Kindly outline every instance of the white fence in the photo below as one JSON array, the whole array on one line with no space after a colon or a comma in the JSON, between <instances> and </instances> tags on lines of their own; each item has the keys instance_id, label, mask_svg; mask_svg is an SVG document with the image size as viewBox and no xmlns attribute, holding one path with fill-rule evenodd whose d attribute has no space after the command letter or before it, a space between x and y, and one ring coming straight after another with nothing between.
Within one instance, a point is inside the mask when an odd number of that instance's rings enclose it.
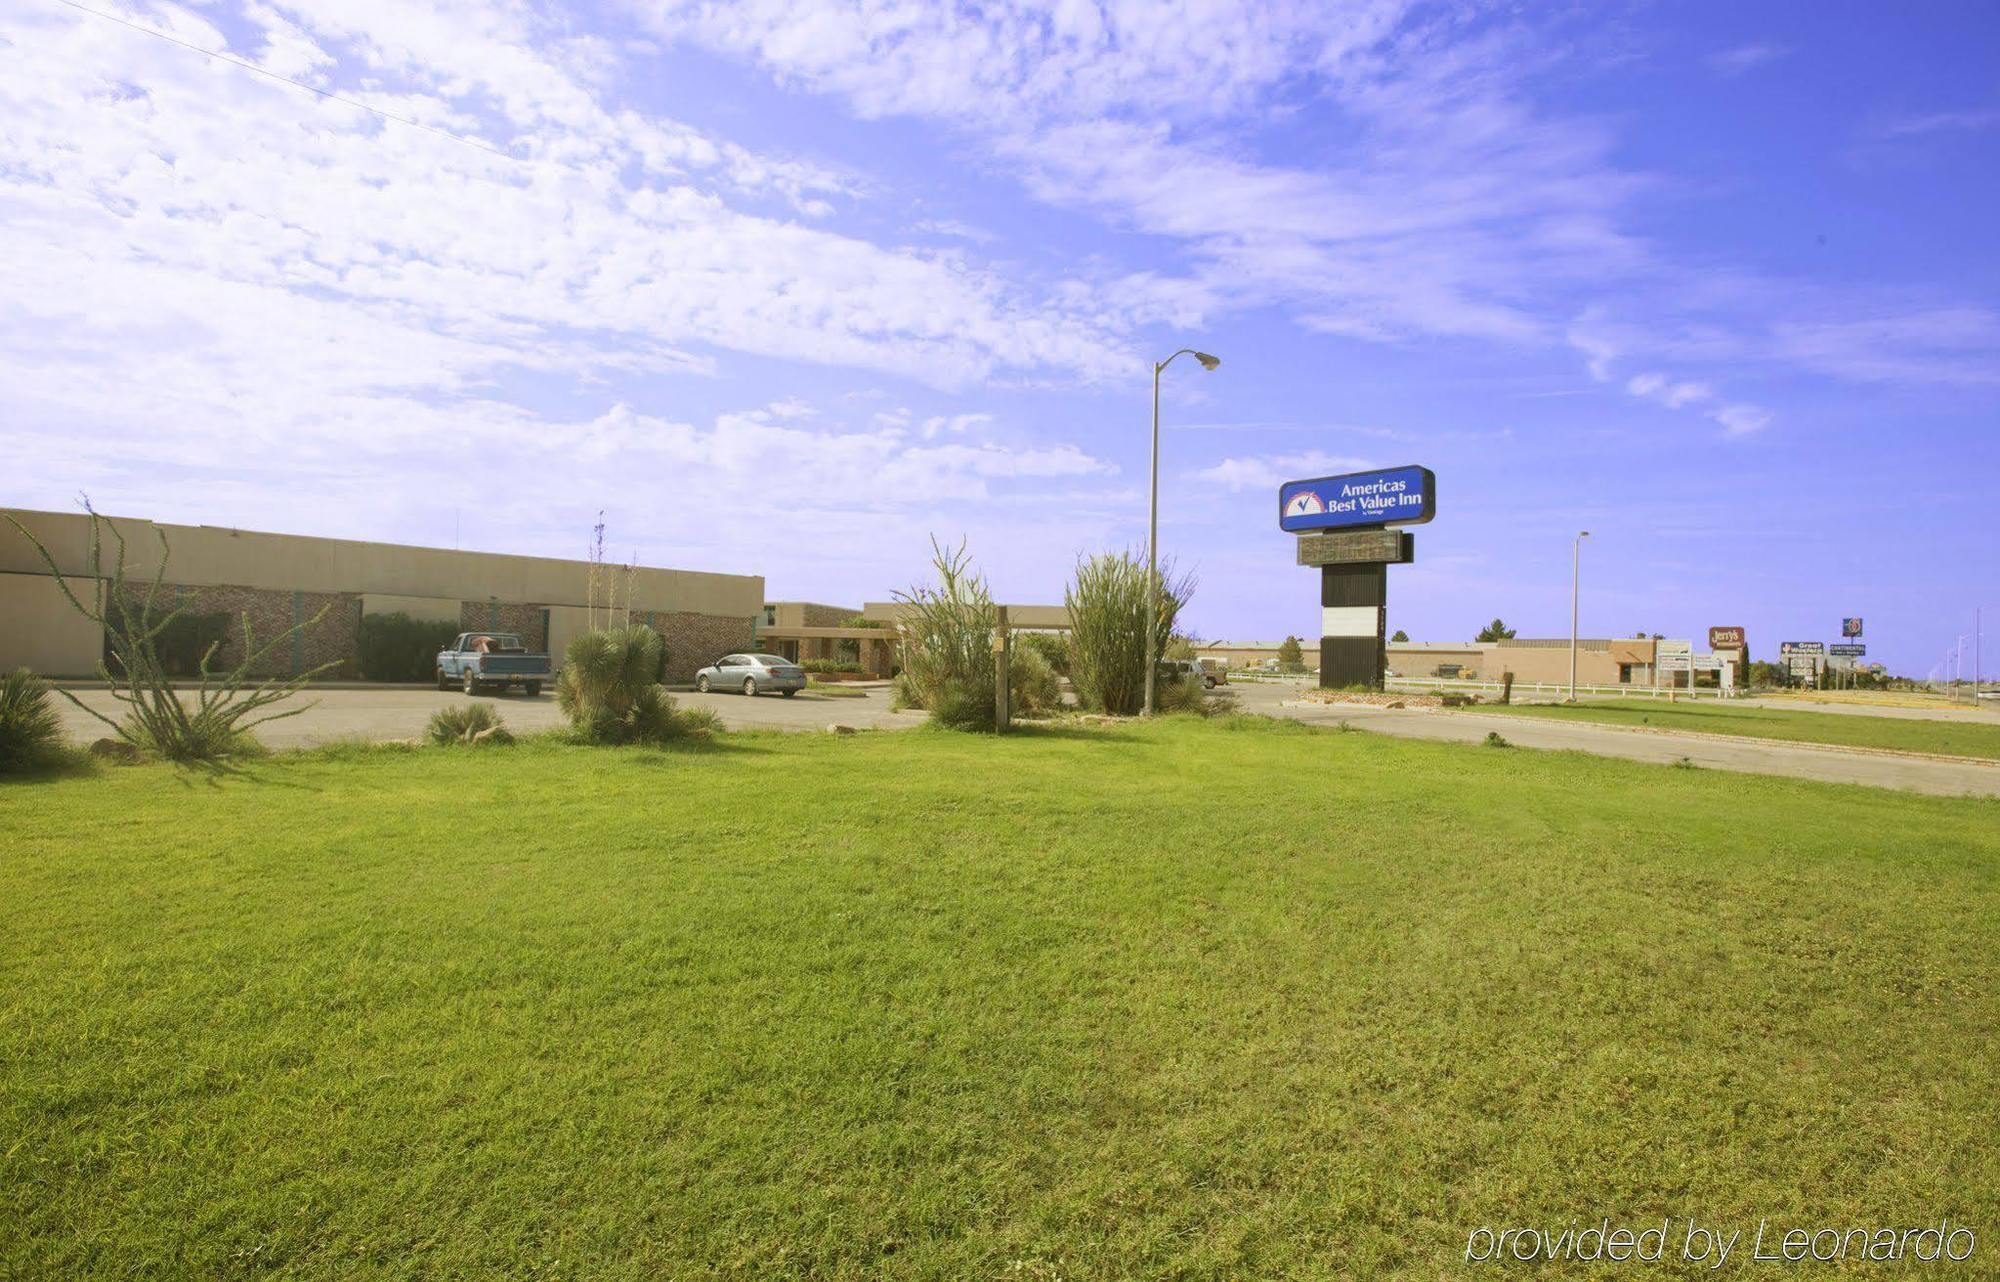
<instances>
[{"instance_id":1,"label":"white fence","mask_svg":"<svg viewBox=\"0 0 2000 1282\"><path fill-rule=\"evenodd\" d=\"M1716 688L1699 688L1695 689L1630 685L1594 685L1579 683L1574 687L1578 697L1600 697L1674 699L1721 699L1734 693ZM1434 691L1442 693L1501 693L1503 684L1496 681L1406 677L1390 677L1385 680L1385 687L1414 691ZM1568 698L1570 688L1567 682L1549 683L1516 681L1511 685L1514 695Z\"/></svg>"}]
</instances>

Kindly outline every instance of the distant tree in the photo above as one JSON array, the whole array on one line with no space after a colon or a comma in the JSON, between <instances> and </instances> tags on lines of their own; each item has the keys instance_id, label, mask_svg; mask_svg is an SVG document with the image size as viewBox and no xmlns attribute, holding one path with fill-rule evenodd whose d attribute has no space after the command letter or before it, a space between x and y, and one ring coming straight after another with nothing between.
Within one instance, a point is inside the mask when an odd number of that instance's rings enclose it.
<instances>
[{"instance_id":1,"label":"distant tree","mask_svg":"<svg viewBox=\"0 0 2000 1282\"><path fill-rule=\"evenodd\" d=\"M1291 672L1303 671L1304 667L1304 659L1300 642L1297 637L1288 635L1278 649L1278 662L1281 670Z\"/></svg>"},{"instance_id":2,"label":"distant tree","mask_svg":"<svg viewBox=\"0 0 2000 1282\"><path fill-rule=\"evenodd\" d=\"M1501 619L1496 617L1493 621L1480 631L1475 638L1475 642L1492 642L1514 638L1516 634L1515 630L1507 627Z\"/></svg>"},{"instance_id":3,"label":"distant tree","mask_svg":"<svg viewBox=\"0 0 2000 1282\"><path fill-rule=\"evenodd\" d=\"M1389 640L1396 643L1407 643L1410 639L1405 631L1398 629Z\"/></svg>"}]
</instances>

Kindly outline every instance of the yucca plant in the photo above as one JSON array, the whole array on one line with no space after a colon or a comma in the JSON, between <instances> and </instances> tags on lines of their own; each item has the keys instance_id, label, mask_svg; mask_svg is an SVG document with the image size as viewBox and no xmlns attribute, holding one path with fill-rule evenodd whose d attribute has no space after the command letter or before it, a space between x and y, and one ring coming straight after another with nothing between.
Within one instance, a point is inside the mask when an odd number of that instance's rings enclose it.
<instances>
[{"instance_id":1,"label":"yucca plant","mask_svg":"<svg viewBox=\"0 0 2000 1282\"><path fill-rule=\"evenodd\" d=\"M508 744L514 741L500 716L488 703L453 703L433 714L428 725L428 738L435 744L442 746L477 744Z\"/></svg>"},{"instance_id":2,"label":"yucca plant","mask_svg":"<svg viewBox=\"0 0 2000 1282\"><path fill-rule=\"evenodd\" d=\"M634 625L585 633L569 643L556 684L557 703L579 738L597 744L655 743L710 734L716 728L711 719L683 714L657 680L664 648L660 636L650 628Z\"/></svg>"},{"instance_id":3,"label":"yucca plant","mask_svg":"<svg viewBox=\"0 0 2000 1282\"><path fill-rule=\"evenodd\" d=\"M50 551L13 517L6 518L35 549L70 606L103 629L111 658L98 664L98 674L127 712L120 721L84 704L65 688L61 694L140 751L180 763L207 763L255 751L252 728L267 721L299 714L314 705L305 704L273 712L263 711L290 698L317 676L338 666L334 661L290 677L258 680L251 675L266 658L321 622L326 610L258 644L252 633L247 610L241 617L241 656L234 667L224 670L211 667L222 641L211 638L196 663L197 682L187 700L174 682L161 647L185 615L179 608L162 611L160 604L170 550L165 534L156 528L161 553L154 579L142 588L129 586L126 576L127 545L115 522L98 515L85 499L91 535L82 576L100 585L89 605L74 594ZM115 552L107 566L103 538L108 532Z\"/></svg>"},{"instance_id":4,"label":"yucca plant","mask_svg":"<svg viewBox=\"0 0 2000 1282\"><path fill-rule=\"evenodd\" d=\"M47 768L60 762L66 754L61 724L50 694L50 686L22 667L0 678L0 774L17 773Z\"/></svg>"},{"instance_id":5,"label":"yucca plant","mask_svg":"<svg viewBox=\"0 0 2000 1282\"><path fill-rule=\"evenodd\" d=\"M1071 679L1083 707L1116 715L1133 715L1143 710L1149 618L1160 657L1165 655L1179 616L1193 592L1193 579L1174 575L1170 560L1159 572L1160 599L1157 619L1153 619L1147 566L1129 551L1079 558L1073 579L1064 592L1070 621Z\"/></svg>"}]
</instances>

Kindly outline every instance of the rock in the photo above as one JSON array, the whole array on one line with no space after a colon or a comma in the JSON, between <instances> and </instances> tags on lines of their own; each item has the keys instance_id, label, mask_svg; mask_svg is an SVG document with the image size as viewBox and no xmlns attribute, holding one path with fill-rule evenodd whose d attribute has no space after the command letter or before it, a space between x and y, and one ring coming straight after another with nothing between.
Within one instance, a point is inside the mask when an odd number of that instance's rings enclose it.
<instances>
[{"instance_id":1,"label":"rock","mask_svg":"<svg viewBox=\"0 0 2000 1282\"><path fill-rule=\"evenodd\" d=\"M510 732L503 726L495 725L479 731L471 736L470 742L475 745L484 743L503 744L509 744L513 742L513 738Z\"/></svg>"},{"instance_id":2,"label":"rock","mask_svg":"<svg viewBox=\"0 0 2000 1282\"><path fill-rule=\"evenodd\" d=\"M138 760L139 752L133 745L122 740L106 737L97 740L91 744L89 751L92 756L120 763L132 763Z\"/></svg>"},{"instance_id":3,"label":"rock","mask_svg":"<svg viewBox=\"0 0 2000 1282\"><path fill-rule=\"evenodd\" d=\"M837 723L829 723L826 727L826 732L835 735L851 735L856 733L856 729L848 725Z\"/></svg>"}]
</instances>

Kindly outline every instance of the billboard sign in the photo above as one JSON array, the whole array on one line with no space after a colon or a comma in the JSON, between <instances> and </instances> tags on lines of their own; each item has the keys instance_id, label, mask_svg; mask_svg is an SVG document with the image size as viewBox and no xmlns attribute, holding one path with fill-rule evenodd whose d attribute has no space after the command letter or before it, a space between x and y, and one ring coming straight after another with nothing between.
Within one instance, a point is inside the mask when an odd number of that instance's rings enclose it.
<instances>
[{"instance_id":1,"label":"billboard sign","mask_svg":"<svg viewBox=\"0 0 2000 1282\"><path fill-rule=\"evenodd\" d=\"M1828 649L1828 653L1833 656L1852 658L1865 656L1866 652L1865 644L1833 644Z\"/></svg>"},{"instance_id":2,"label":"billboard sign","mask_svg":"<svg viewBox=\"0 0 2000 1282\"><path fill-rule=\"evenodd\" d=\"M1801 642L1781 642L1780 653L1784 655L1821 655L1825 653L1824 643L1815 641Z\"/></svg>"},{"instance_id":3,"label":"billboard sign","mask_svg":"<svg viewBox=\"0 0 2000 1282\"><path fill-rule=\"evenodd\" d=\"M1859 617L1845 617L1842 621L1841 635L1845 638L1859 638L1863 636L1863 619Z\"/></svg>"},{"instance_id":4,"label":"billboard sign","mask_svg":"<svg viewBox=\"0 0 2000 1282\"><path fill-rule=\"evenodd\" d=\"M1297 563L1305 566L1369 563L1406 563L1412 559L1414 535L1385 527L1302 535L1297 542Z\"/></svg>"},{"instance_id":5,"label":"billboard sign","mask_svg":"<svg viewBox=\"0 0 2000 1282\"><path fill-rule=\"evenodd\" d=\"M1435 477L1429 469L1411 465L1401 467L1284 482L1279 489L1280 528L1288 533L1430 522L1435 514Z\"/></svg>"},{"instance_id":6,"label":"billboard sign","mask_svg":"<svg viewBox=\"0 0 2000 1282\"><path fill-rule=\"evenodd\" d=\"M1745 647L1746 629L1741 626L1717 626L1710 628L1708 633L1709 643L1712 650L1725 649L1741 649Z\"/></svg>"}]
</instances>

